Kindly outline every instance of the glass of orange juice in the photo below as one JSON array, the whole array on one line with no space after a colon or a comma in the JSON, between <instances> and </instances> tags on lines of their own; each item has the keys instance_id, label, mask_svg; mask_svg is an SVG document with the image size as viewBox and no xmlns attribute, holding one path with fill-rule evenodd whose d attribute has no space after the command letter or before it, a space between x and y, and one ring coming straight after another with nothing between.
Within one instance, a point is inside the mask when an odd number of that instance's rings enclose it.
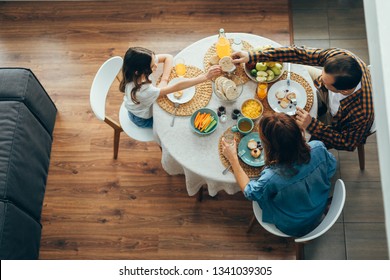
<instances>
[{"instance_id":1,"label":"glass of orange juice","mask_svg":"<svg viewBox=\"0 0 390 280\"><path fill-rule=\"evenodd\" d=\"M268 84L266 83L259 83L257 87L257 95L260 100L262 100L267 96L268 88Z\"/></svg>"},{"instance_id":2,"label":"glass of orange juice","mask_svg":"<svg viewBox=\"0 0 390 280\"><path fill-rule=\"evenodd\" d=\"M179 77L183 77L186 73L186 71L185 60L183 58L179 57L175 59L175 69L176 73Z\"/></svg>"}]
</instances>

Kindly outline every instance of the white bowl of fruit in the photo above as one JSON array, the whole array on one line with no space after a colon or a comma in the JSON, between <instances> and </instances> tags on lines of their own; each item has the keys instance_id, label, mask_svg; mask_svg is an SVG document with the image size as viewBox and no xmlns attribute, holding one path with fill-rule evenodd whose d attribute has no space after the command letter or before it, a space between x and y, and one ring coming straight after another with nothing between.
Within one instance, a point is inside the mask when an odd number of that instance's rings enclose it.
<instances>
[{"instance_id":1,"label":"white bowl of fruit","mask_svg":"<svg viewBox=\"0 0 390 280\"><path fill-rule=\"evenodd\" d=\"M247 75L250 79L256 82L261 82L270 83L274 82L279 79L282 75L284 71L285 66L284 63L274 62L258 62L256 63L246 63L244 68Z\"/></svg>"}]
</instances>

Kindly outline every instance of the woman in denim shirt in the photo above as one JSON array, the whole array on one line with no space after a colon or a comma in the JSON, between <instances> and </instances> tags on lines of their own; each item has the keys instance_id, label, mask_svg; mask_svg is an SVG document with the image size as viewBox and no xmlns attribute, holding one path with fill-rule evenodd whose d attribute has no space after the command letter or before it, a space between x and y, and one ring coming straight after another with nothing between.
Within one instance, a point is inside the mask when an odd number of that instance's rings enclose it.
<instances>
[{"instance_id":1,"label":"woman in denim shirt","mask_svg":"<svg viewBox=\"0 0 390 280\"><path fill-rule=\"evenodd\" d=\"M330 180L336 169L336 160L332 154L328 152L323 143L319 141L313 141L306 143L303 132L292 117L282 113L275 113L264 117L260 120L259 133L265 155L265 167L258 180L250 180L241 167L238 160L236 143L232 146L222 141L223 153L232 165L236 180L247 199L257 201L262 209L263 214L262 218L264 222L274 224L280 230L286 234L297 237L307 234L319 224L326 207L330 188Z\"/></svg>"}]
</instances>

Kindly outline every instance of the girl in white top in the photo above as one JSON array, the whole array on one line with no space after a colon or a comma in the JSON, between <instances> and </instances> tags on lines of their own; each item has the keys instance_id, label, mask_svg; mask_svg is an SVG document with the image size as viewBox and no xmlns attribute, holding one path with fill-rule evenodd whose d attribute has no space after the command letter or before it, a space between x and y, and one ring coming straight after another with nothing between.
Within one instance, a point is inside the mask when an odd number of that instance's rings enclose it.
<instances>
[{"instance_id":1,"label":"girl in white top","mask_svg":"<svg viewBox=\"0 0 390 280\"><path fill-rule=\"evenodd\" d=\"M218 65L211 67L208 72L197 77L184 80L170 86L167 85L172 66L173 59L172 55L166 54L155 55L152 51L141 47L134 47L128 49L125 55L122 70L122 75L123 79L120 83L119 90L125 93L124 100L125 106L129 113L129 118L139 127L153 127L152 106L159 96L162 96L185 89L217 76L221 74L221 69ZM164 63L163 72L160 83L157 87L153 85L149 77L157 68L157 63Z\"/></svg>"}]
</instances>

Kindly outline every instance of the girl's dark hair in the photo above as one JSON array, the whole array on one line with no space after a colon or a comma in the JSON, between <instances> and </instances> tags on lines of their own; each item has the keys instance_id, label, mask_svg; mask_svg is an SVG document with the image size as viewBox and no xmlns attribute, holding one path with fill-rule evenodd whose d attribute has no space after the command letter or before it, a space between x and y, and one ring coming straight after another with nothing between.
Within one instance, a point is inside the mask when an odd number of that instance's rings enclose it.
<instances>
[{"instance_id":1,"label":"girl's dark hair","mask_svg":"<svg viewBox=\"0 0 390 280\"><path fill-rule=\"evenodd\" d=\"M267 114L262 117L259 124L259 133L265 153L265 163L267 166L278 165L290 169L287 173L294 173L296 172L293 167L294 164L302 164L310 162L310 147L306 142L301 129L296 122L293 117L283 113L273 113L271 114Z\"/></svg>"},{"instance_id":2,"label":"girl's dark hair","mask_svg":"<svg viewBox=\"0 0 390 280\"><path fill-rule=\"evenodd\" d=\"M119 86L119 90L122 92L125 92L126 84L130 82L134 82L134 87L131 91L131 99L135 104L139 104L139 102L136 98L136 92L141 88L142 84L151 83L149 76L152 72L151 65L152 57L154 54L153 52L145 48L139 47L134 47L128 49L124 57L124 60L122 68L122 79ZM143 74L146 79L146 82L141 82Z\"/></svg>"},{"instance_id":3,"label":"girl's dark hair","mask_svg":"<svg viewBox=\"0 0 390 280\"><path fill-rule=\"evenodd\" d=\"M332 85L338 90L347 90L355 88L361 80L362 76L362 71L360 66L356 59L348 55L344 54L339 54L330 58L326 61L324 65L324 69L325 73L332 75L336 81Z\"/></svg>"}]
</instances>

